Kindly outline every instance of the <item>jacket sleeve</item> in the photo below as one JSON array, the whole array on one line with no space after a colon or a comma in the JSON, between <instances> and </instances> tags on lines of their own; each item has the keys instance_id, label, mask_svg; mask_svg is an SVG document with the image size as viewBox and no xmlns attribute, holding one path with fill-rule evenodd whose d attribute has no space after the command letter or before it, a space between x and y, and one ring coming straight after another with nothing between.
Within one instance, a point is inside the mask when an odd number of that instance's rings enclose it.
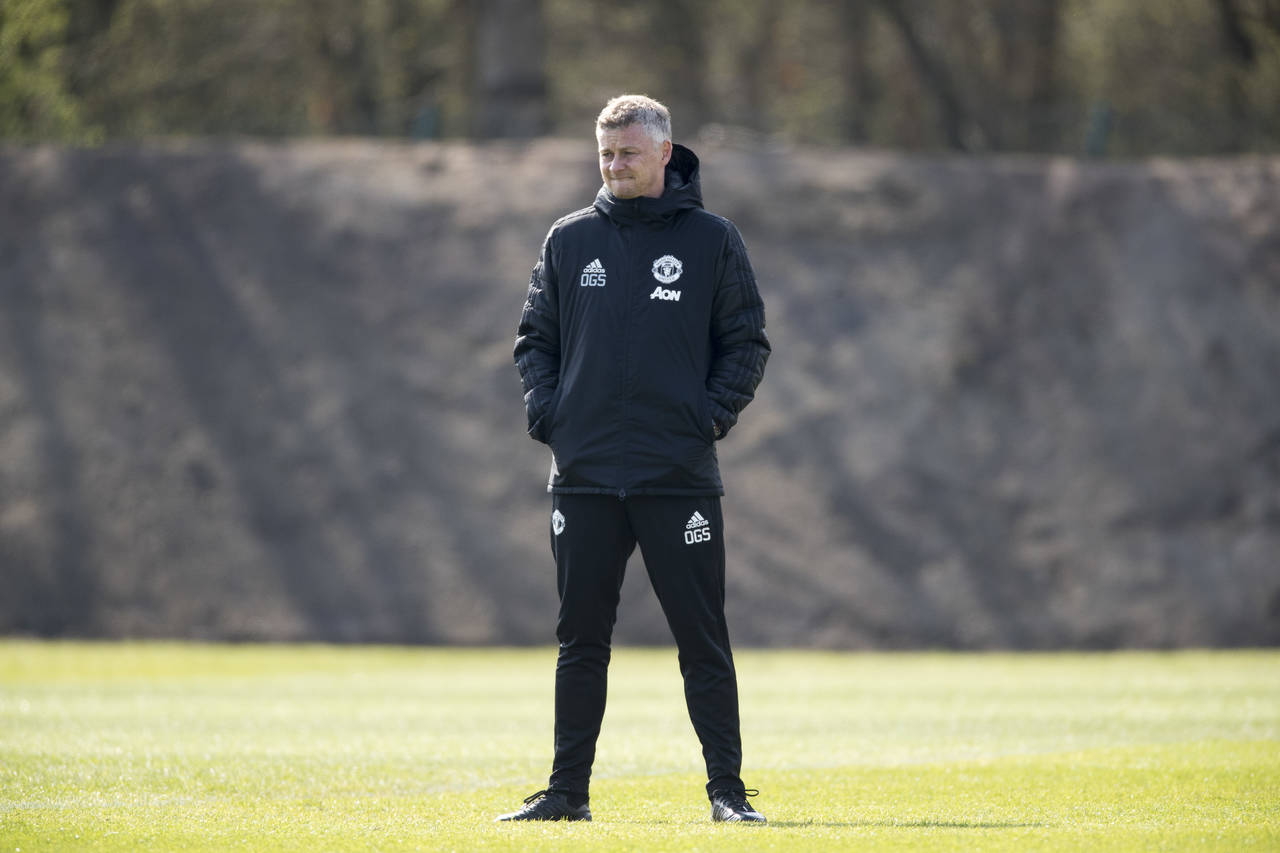
<instances>
[{"instance_id":1,"label":"jacket sleeve","mask_svg":"<svg viewBox=\"0 0 1280 853\"><path fill-rule=\"evenodd\" d=\"M762 379L771 348L765 332L765 311L745 247L737 228L730 223L726 235L713 305L712 328L712 361L706 387L712 404L712 414L723 438L736 423L740 412L753 399L755 390Z\"/></svg>"},{"instance_id":2,"label":"jacket sleeve","mask_svg":"<svg viewBox=\"0 0 1280 853\"><path fill-rule=\"evenodd\" d=\"M522 382L529 436L545 444L549 438L550 406L558 384L560 361L560 330L556 275L553 264L552 239L554 234L549 234L543 244L539 259L532 272L527 296L519 323L513 354Z\"/></svg>"}]
</instances>

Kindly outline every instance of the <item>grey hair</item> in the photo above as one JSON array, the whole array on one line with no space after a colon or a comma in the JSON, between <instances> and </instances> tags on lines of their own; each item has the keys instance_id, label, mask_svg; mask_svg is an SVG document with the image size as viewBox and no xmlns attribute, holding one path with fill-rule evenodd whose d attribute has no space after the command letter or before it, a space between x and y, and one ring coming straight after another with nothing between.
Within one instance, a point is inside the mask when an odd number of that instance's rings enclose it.
<instances>
[{"instance_id":1,"label":"grey hair","mask_svg":"<svg viewBox=\"0 0 1280 853\"><path fill-rule=\"evenodd\" d=\"M671 140L672 136L670 112L665 105L644 95L624 94L613 98L607 103L596 119L596 131L618 129L633 125L641 125L657 143Z\"/></svg>"}]
</instances>

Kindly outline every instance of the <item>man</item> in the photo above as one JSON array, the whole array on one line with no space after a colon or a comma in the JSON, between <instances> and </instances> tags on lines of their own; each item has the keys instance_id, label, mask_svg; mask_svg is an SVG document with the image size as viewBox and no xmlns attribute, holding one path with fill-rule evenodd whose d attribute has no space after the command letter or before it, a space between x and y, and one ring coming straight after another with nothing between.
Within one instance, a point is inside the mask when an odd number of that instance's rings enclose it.
<instances>
[{"instance_id":1,"label":"man","mask_svg":"<svg viewBox=\"0 0 1280 853\"><path fill-rule=\"evenodd\" d=\"M698 157L673 141L667 107L647 97L626 94L610 101L596 120L602 186L592 206L568 215L552 225L532 275L513 353L522 379L530 436L551 446L551 542L559 593L554 758L549 785L499 820L590 820L589 780L604 709L611 637L626 561L637 545L676 642L690 718L702 745L714 821L766 821L750 804L740 775L741 751L736 677L724 613L725 555L720 499L723 492L714 442L726 437L753 396L770 353L761 301L741 237L733 224L702 209Z\"/></svg>"}]
</instances>

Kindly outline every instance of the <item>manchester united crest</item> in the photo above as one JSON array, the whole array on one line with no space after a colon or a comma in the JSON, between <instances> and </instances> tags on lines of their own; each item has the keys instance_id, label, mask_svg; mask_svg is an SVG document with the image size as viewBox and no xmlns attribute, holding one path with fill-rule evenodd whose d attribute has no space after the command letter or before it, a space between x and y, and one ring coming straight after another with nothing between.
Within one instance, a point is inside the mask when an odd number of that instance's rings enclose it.
<instances>
[{"instance_id":1,"label":"manchester united crest","mask_svg":"<svg viewBox=\"0 0 1280 853\"><path fill-rule=\"evenodd\" d=\"M654 278L662 284L672 284L681 277L683 270L682 261L671 255L665 255L653 261L652 270Z\"/></svg>"}]
</instances>

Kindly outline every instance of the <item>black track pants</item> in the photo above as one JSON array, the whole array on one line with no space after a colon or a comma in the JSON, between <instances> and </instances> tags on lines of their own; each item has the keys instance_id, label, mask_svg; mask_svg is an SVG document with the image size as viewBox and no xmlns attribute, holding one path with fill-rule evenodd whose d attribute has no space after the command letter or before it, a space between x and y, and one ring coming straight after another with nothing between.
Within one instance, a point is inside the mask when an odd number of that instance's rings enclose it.
<instances>
[{"instance_id":1,"label":"black track pants","mask_svg":"<svg viewBox=\"0 0 1280 853\"><path fill-rule=\"evenodd\" d=\"M737 683L724 612L725 588L725 553L720 498L713 496L616 497L599 495L553 495L551 543L556 563L560 606L557 628L559 643L555 697L555 755L549 789L586 795L605 704L610 645L627 560L638 542L648 574L676 643L689 715L702 747L708 775L708 792L723 788L740 788L741 749Z\"/></svg>"}]
</instances>

